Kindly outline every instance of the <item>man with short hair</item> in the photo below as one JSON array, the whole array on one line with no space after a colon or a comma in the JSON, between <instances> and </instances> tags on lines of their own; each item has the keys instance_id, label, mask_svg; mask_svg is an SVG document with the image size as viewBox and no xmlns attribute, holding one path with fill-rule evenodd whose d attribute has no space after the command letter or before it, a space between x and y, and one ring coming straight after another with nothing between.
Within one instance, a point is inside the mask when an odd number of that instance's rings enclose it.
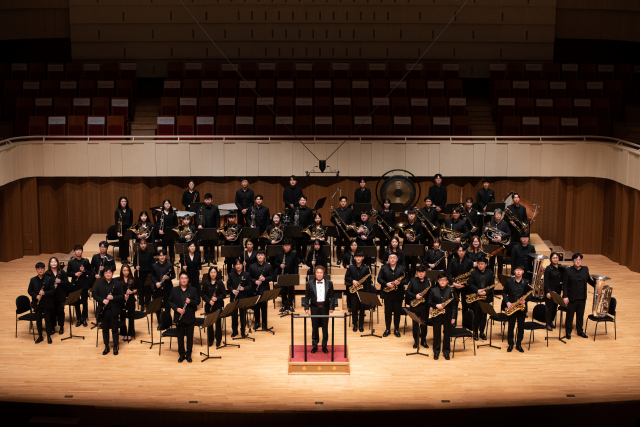
<instances>
[{"instance_id":1,"label":"man with short hair","mask_svg":"<svg viewBox=\"0 0 640 427\"><path fill-rule=\"evenodd\" d=\"M96 290L94 296L99 305L99 313L95 322L101 324L103 334L103 340L105 348L102 354L105 355L110 352L109 343L109 332L111 331L113 338L113 354L118 356L119 338L119 323L120 313L124 300L124 291L119 281L113 278L114 267L108 266L102 270L104 275L104 280L99 281L96 285Z\"/></svg>"},{"instance_id":2,"label":"man with short hair","mask_svg":"<svg viewBox=\"0 0 640 427\"><path fill-rule=\"evenodd\" d=\"M469 294L477 293L480 297L486 297L482 301L488 304L493 304L493 289L487 290L485 289L494 284L495 280L495 276L493 271L487 268L487 257L483 256L477 260L477 268L472 272L468 282ZM486 341L486 336L484 332L488 315L482 311L479 300L471 304L471 308L474 314L473 327L474 340L482 339Z\"/></svg>"},{"instance_id":3,"label":"man with short hair","mask_svg":"<svg viewBox=\"0 0 640 427\"><path fill-rule=\"evenodd\" d=\"M290 186L285 188L283 192L283 202L284 200L286 210L295 210L295 208L299 207L299 199L303 196L303 192L301 188L297 186L297 179L293 174L289 180Z\"/></svg>"},{"instance_id":4,"label":"man with short hair","mask_svg":"<svg viewBox=\"0 0 640 427\"><path fill-rule=\"evenodd\" d=\"M371 203L371 193L370 189L366 188L366 182L364 178L361 178L359 182L359 188L355 190L354 199L354 203Z\"/></svg>"},{"instance_id":5,"label":"man with short hair","mask_svg":"<svg viewBox=\"0 0 640 427\"><path fill-rule=\"evenodd\" d=\"M514 245L511 252L511 262L513 266L522 265L525 269L524 275L528 280L532 280L533 258L529 255L536 254L535 246L529 244L529 233L525 233L520 236L520 240L519 244Z\"/></svg>"},{"instance_id":6,"label":"man with short hair","mask_svg":"<svg viewBox=\"0 0 640 427\"><path fill-rule=\"evenodd\" d=\"M277 282L277 278L279 275L298 274L299 270L299 266L296 252L291 250L292 246L290 241L288 239L284 239L282 246L283 249L276 254L274 264L274 281ZM282 308L280 309L280 313L284 313L286 311L295 312L293 305L295 302L295 286L287 286L282 289L280 294L282 298ZM278 287L277 283L274 288Z\"/></svg>"},{"instance_id":7,"label":"man with short hair","mask_svg":"<svg viewBox=\"0 0 640 427\"><path fill-rule=\"evenodd\" d=\"M428 301L431 284L425 277L426 273L425 266L421 265L416 268L417 276L411 279L406 291L407 299L407 307L415 300L419 301L418 305L412 309L416 315L424 324L419 324L413 320L413 333L414 343L413 348L417 349L419 345L428 348L426 338L428 331L427 317L428 307L427 301Z\"/></svg>"},{"instance_id":8,"label":"man with short hair","mask_svg":"<svg viewBox=\"0 0 640 427\"><path fill-rule=\"evenodd\" d=\"M83 249L83 245L75 245L74 250L75 257L68 262L67 273L71 279L72 291L76 291L82 288L82 292L79 299L73 304L76 309L77 322L75 327L83 326L87 327L88 309L88 293L95 281L93 268L88 260L82 257Z\"/></svg>"},{"instance_id":9,"label":"man with short hair","mask_svg":"<svg viewBox=\"0 0 640 427\"><path fill-rule=\"evenodd\" d=\"M333 305L334 291L332 282L324 278L325 268L318 265L315 269L315 279L308 281L306 285L305 297L305 314L318 315L328 315L333 313ZM312 348L311 353L316 353L319 340L319 328L322 327L323 334L322 341L322 350L326 355L328 352L327 346L328 340L328 325L329 321L328 317L320 318L313 317L312 320Z\"/></svg>"},{"instance_id":10,"label":"man with short hair","mask_svg":"<svg viewBox=\"0 0 640 427\"><path fill-rule=\"evenodd\" d=\"M438 173L434 175L435 185L430 186L428 195L431 199L438 213L442 212L445 207L447 203L447 191L446 187L442 186L442 174Z\"/></svg>"},{"instance_id":11,"label":"man with short hair","mask_svg":"<svg viewBox=\"0 0 640 427\"><path fill-rule=\"evenodd\" d=\"M169 300L169 304L174 313L174 318L173 320L176 325L177 332L178 350L180 356L178 362L181 363L186 359L188 363L192 362L191 356L193 343L193 338L195 322L195 314L198 308L200 301L200 297L197 290L189 282L189 275L185 272L181 272L179 278L180 286L172 288ZM184 342L185 335L187 343L186 348Z\"/></svg>"},{"instance_id":12,"label":"man with short hair","mask_svg":"<svg viewBox=\"0 0 640 427\"><path fill-rule=\"evenodd\" d=\"M524 323L526 319L527 307L527 302L523 297L530 289L529 281L523 277L524 269L523 265L517 265L514 270L515 276L508 279L503 291L504 298L508 309L512 309L515 304L524 304L524 309L517 311L509 316L508 321L508 347L507 352L512 352L514 345L514 330L516 322L518 323L518 331L516 343L516 350L523 353L524 351L521 345L524 334Z\"/></svg>"},{"instance_id":13,"label":"man with short hair","mask_svg":"<svg viewBox=\"0 0 640 427\"><path fill-rule=\"evenodd\" d=\"M241 226L248 226L248 219L250 208L253 204L255 198L254 191L248 188L248 178L241 178L241 188L237 190L235 197L235 204L238 209L238 224Z\"/></svg>"},{"instance_id":14,"label":"man with short hair","mask_svg":"<svg viewBox=\"0 0 640 427\"><path fill-rule=\"evenodd\" d=\"M404 298L404 286L409 280L404 268L397 264L397 254L392 252L388 258L388 264L383 265L377 278L377 282L381 285L381 290L380 295L383 300L385 309L385 321L386 329L382 336L387 338L390 334L391 321L393 317L394 329L394 335L399 338L401 337L399 330L402 302Z\"/></svg>"},{"instance_id":15,"label":"man with short hair","mask_svg":"<svg viewBox=\"0 0 640 427\"><path fill-rule=\"evenodd\" d=\"M478 205L478 209L483 212L486 212L487 205L491 203L495 203L495 194L493 190L489 188L491 182L487 178L483 178L483 187L478 190L476 199Z\"/></svg>"},{"instance_id":16,"label":"man with short hair","mask_svg":"<svg viewBox=\"0 0 640 427\"><path fill-rule=\"evenodd\" d=\"M168 262L166 258L166 254L165 250L161 249L157 251L158 258L158 262L154 263L150 274L152 279L152 301L163 296L162 306L165 312L169 309L168 299L171 293L173 287L172 280L175 276L175 272L172 263ZM161 322L161 310L157 310L156 314L159 327Z\"/></svg>"},{"instance_id":17,"label":"man with short hair","mask_svg":"<svg viewBox=\"0 0 640 427\"><path fill-rule=\"evenodd\" d=\"M217 206L212 203L212 193L205 193L204 200L205 205L200 207L200 210L195 217L200 221L200 216L202 216L202 223L198 223L198 230L205 229L216 229L220 227L220 212ZM217 263L214 257L217 240L200 240L204 251L204 263L212 261L215 266Z\"/></svg>"},{"instance_id":18,"label":"man with short hair","mask_svg":"<svg viewBox=\"0 0 640 427\"><path fill-rule=\"evenodd\" d=\"M50 345L52 342L51 335L55 326L50 324L51 316L51 312L53 308L53 300L56 290L54 281L45 279L44 275L45 271L45 264L39 261L35 266L37 275L30 279L28 289L28 293L32 299L32 307L36 315L36 324L38 333L38 337L35 342L37 344L43 341L42 324L43 316L45 321L45 328L47 336L47 341Z\"/></svg>"},{"instance_id":19,"label":"man with short hair","mask_svg":"<svg viewBox=\"0 0 640 427\"><path fill-rule=\"evenodd\" d=\"M347 206L347 197L342 195L339 199L340 206L336 209L339 219L335 218L332 214L330 221L338 228L338 237L336 240L336 254L338 266L341 265L343 253L344 253L348 250L348 246L351 240L350 236L346 235L344 231L350 225L354 222L352 209Z\"/></svg>"},{"instance_id":20,"label":"man with short hair","mask_svg":"<svg viewBox=\"0 0 640 427\"><path fill-rule=\"evenodd\" d=\"M355 265L347 266L347 270L345 276L345 284L348 290L354 287L358 286L358 282L371 273L370 268L363 263L364 259L364 253L359 249L354 255ZM350 300L350 305L352 317L353 331L357 332L359 326L360 332L364 332L364 322L365 312L370 306L361 304L357 291L347 293L347 296ZM376 290L370 275L361 285L360 291L375 294Z\"/></svg>"},{"instance_id":21,"label":"man with short hair","mask_svg":"<svg viewBox=\"0 0 640 427\"><path fill-rule=\"evenodd\" d=\"M573 264L571 267L565 268L563 278L563 293L564 301L567 306L567 314L565 323L566 333L566 338L571 339L574 314L576 317L576 327L578 336L588 338L583 329L583 319L587 296L587 284L595 288L596 282L589 273L588 267L582 265L583 254L578 253L574 253L572 257Z\"/></svg>"},{"instance_id":22,"label":"man with short hair","mask_svg":"<svg viewBox=\"0 0 640 427\"><path fill-rule=\"evenodd\" d=\"M256 255L257 261L249 266L249 281L256 291L256 295L262 296L265 292L271 289L270 284L273 279L273 274L271 265L266 262L266 256L264 250L258 250ZM261 325L263 330L268 330L267 324L268 312L267 314L268 305L266 301L259 301L254 307L254 316L255 322L254 329L257 330Z\"/></svg>"}]
</instances>

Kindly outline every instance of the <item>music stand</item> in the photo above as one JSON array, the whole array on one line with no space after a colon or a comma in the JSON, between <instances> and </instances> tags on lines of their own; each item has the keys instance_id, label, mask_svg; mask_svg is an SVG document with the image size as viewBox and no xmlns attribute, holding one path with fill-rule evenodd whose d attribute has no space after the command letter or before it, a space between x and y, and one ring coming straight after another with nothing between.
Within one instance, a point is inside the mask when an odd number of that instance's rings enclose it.
<instances>
[{"instance_id":1,"label":"music stand","mask_svg":"<svg viewBox=\"0 0 640 427\"><path fill-rule=\"evenodd\" d=\"M238 300L236 300L224 306L222 313L218 316L223 319L222 320L224 324L224 341L222 345L216 348L219 349L229 346L230 347L234 346L240 348L240 345L232 344L227 344L227 340L226 319L231 315L236 308Z\"/></svg>"},{"instance_id":2,"label":"music stand","mask_svg":"<svg viewBox=\"0 0 640 427\"><path fill-rule=\"evenodd\" d=\"M252 239L258 239L262 234L260 228L255 227L242 227L242 234L243 238Z\"/></svg>"},{"instance_id":3,"label":"music stand","mask_svg":"<svg viewBox=\"0 0 640 427\"><path fill-rule=\"evenodd\" d=\"M156 245L153 243L147 242L147 247L146 251L148 252L155 253L156 251ZM135 242L133 245L133 252L135 252L137 253L139 246L139 242Z\"/></svg>"},{"instance_id":4,"label":"music stand","mask_svg":"<svg viewBox=\"0 0 640 427\"><path fill-rule=\"evenodd\" d=\"M492 318L497 320L498 316L493 307L489 304L481 300L477 301L482 311L486 314L490 316L490 321ZM501 349L501 347L496 346L492 345L492 330L493 322L490 322L490 335L489 333L490 342L487 344L477 345L477 349L484 346L487 346L492 348Z\"/></svg>"},{"instance_id":5,"label":"music stand","mask_svg":"<svg viewBox=\"0 0 640 427\"><path fill-rule=\"evenodd\" d=\"M419 324L420 325L425 325L425 321L424 323L414 312L410 310L405 307L403 307L403 309L407 315L409 317L415 322ZM420 353L420 348L421 346L419 342L416 342L417 346L417 350L416 352L406 353L406 356L413 355L420 355L427 356L428 358L428 354L424 353Z\"/></svg>"},{"instance_id":6,"label":"music stand","mask_svg":"<svg viewBox=\"0 0 640 427\"><path fill-rule=\"evenodd\" d=\"M357 221L356 222L360 220L360 216L362 211L366 211L369 216L372 209L372 204L370 203L353 203L352 206L352 210L354 215L357 219Z\"/></svg>"},{"instance_id":7,"label":"music stand","mask_svg":"<svg viewBox=\"0 0 640 427\"><path fill-rule=\"evenodd\" d=\"M282 249L282 245L270 245L268 244L266 249L266 256L269 257L275 257Z\"/></svg>"},{"instance_id":8,"label":"music stand","mask_svg":"<svg viewBox=\"0 0 640 427\"><path fill-rule=\"evenodd\" d=\"M460 203L449 203L438 213L443 214L447 214L451 215L453 211L453 209L460 206Z\"/></svg>"},{"instance_id":9,"label":"music stand","mask_svg":"<svg viewBox=\"0 0 640 427\"><path fill-rule=\"evenodd\" d=\"M317 200L315 203L313 208L311 208L312 211L316 211L321 209L324 205L327 198L328 197L324 197L322 198Z\"/></svg>"},{"instance_id":10,"label":"music stand","mask_svg":"<svg viewBox=\"0 0 640 427\"><path fill-rule=\"evenodd\" d=\"M558 294L552 291L551 290L550 294L554 302L560 307L567 309L567 305L564 302L563 298ZM564 311L560 310L560 321L558 325L559 331L558 340L566 344L566 341L563 339L567 337L566 336L562 336L562 324L563 312Z\"/></svg>"},{"instance_id":11,"label":"music stand","mask_svg":"<svg viewBox=\"0 0 640 427\"><path fill-rule=\"evenodd\" d=\"M182 259L180 268L182 268L185 264L184 256L188 253L188 246L192 243L190 242L186 243L175 243L174 246L174 252ZM191 240L195 243L195 238Z\"/></svg>"},{"instance_id":12,"label":"music stand","mask_svg":"<svg viewBox=\"0 0 640 427\"><path fill-rule=\"evenodd\" d=\"M135 234L133 230L127 229L124 233L123 240L126 240L129 247L131 247L131 241L135 240L137 238L137 234Z\"/></svg>"},{"instance_id":13,"label":"music stand","mask_svg":"<svg viewBox=\"0 0 640 427\"><path fill-rule=\"evenodd\" d=\"M504 211L506 207L506 203L489 203L486 207L485 215L494 215L494 213L496 209L500 209Z\"/></svg>"},{"instance_id":14,"label":"music stand","mask_svg":"<svg viewBox=\"0 0 640 427\"><path fill-rule=\"evenodd\" d=\"M404 253L405 257L410 256L424 257L425 251L425 246L421 244L404 244L402 248L402 249Z\"/></svg>"},{"instance_id":15,"label":"music stand","mask_svg":"<svg viewBox=\"0 0 640 427\"><path fill-rule=\"evenodd\" d=\"M276 289L282 290L283 288L287 288L292 286L296 287L299 283L299 278L301 277L297 274L287 274L285 275L279 275L277 278L277 282L278 288L274 287L274 291ZM288 309L288 307L284 307L285 311L279 315L281 318L287 316L292 314ZM294 297L295 300L295 294Z\"/></svg>"},{"instance_id":16,"label":"music stand","mask_svg":"<svg viewBox=\"0 0 640 427\"><path fill-rule=\"evenodd\" d=\"M70 333L69 337L62 338L61 341L63 341L72 338L82 338L84 341L84 336L73 335L72 330L72 324L71 305L79 300L81 294L84 289L78 289L68 295L63 305L68 305L69 315L69 329Z\"/></svg>"},{"instance_id":17,"label":"music stand","mask_svg":"<svg viewBox=\"0 0 640 427\"><path fill-rule=\"evenodd\" d=\"M196 202L190 204L190 208L191 212L195 213L195 216L192 225L195 225L197 221L200 208L206 205L206 203L202 202ZM198 225L200 225L199 222Z\"/></svg>"},{"instance_id":18,"label":"music stand","mask_svg":"<svg viewBox=\"0 0 640 427\"><path fill-rule=\"evenodd\" d=\"M404 204L402 203L391 203L390 206L390 210L394 210L394 214L404 214Z\"/></svg>"},{"instance_id":19,"label":"music stand","mask_svg":"<svg viewBox=\"0 0 640 427\"><path fill-rule=\"evenodd\" d=\"M222 310L218 309L218 310L214 312L209 314L205 319L203 324L203 328L207 328L212 325L216 322ZM203 362L209 359L220 359L222 356L209 356L209 349L210 347L208 343L209 340L207 336L207 354L200 352L200 356L201 355L206 357L200 361Z\"/></svg>"},{"instance_id":20,"label":"music stand","mask_svg":"<svg viewBox=\"0 0 640 427\"><path fill-rule=\"evenodd\" d=\"M237 309L241 310L244 309L255 306L260 298L260 296L254 296L252 297L245 298L238 300ZM255 341L255 339L249 336L251 328L247 328L246 335L242 336L239 338L234 337L233 340L248 339ZM245 318L245 325L249 326L248 325L248 318ZM245 316L248 317L246 311L245 309ZM239 314L242 315L242 313Z\"/></svg>"},{"instance_id":21,"label":"music stand","mask_svg":"<svg viewBox=\"0 0 640 427\"><path fill-rule=\"evenodd\" d=\"M443 272L444 271L436 270L427 270L425 275L425 279L429 281L432 287L434 287L438 286L437 281L439 274Z\"/></svg>"},{"instance_id":22,"label":"music stand","mask_svg":"<svg viewBox=\"0 0 640 427\"><path fill-rule=\"evenodd\" d=\"M226 262L228 257L230 257L234 259L242 258L243 254L243 246L239 245L235 245L233 246L222 246L221 249L221 256L225 258L225 268L228 263Z\"/></svg>"},{"instance_id":23,"label":"music stand","mask_svg":"<svg viewBox=\"0 0 640 427\"><path fill-rule=\"evenodd\" d=\"M264 292L264 294L260 297L259 302L262 303L266 303L277 298L280 293L281 289L279 288L275 288ZM265 329L254 329L255 332L260 331L269 332L275 335L275 333L272 329L274 327L270 327ZM268 315L268 306L267 304L263 310L267 310L267 317Z\"/></svg>"},{"instance_id":24,"label":"music stand","mask_svg":"<svg viewBox=\"0 0 640 427\"><path fill-rule=\"evenodd\" d=\"M161 344L161 342L157 343L154 343L153 336L153 318L155 317L152 315L162 308L162 302L165 297L160 297L151 301L146 308L146 315L151 318L151 327L150 329L151 341L146 341L140 340L140 343L147 343L151 344L149 349L152 349L153 345ZM160 342L161 340L161 332L160 334Z\"/></svg>"},{"instance_id":25,"label":"music stand","mask_svg":"<svg viewBox=\"0 0 640 427\"><path fill-rule=\"evenodd\" d=\"M304 229L300 226L289 225L285 225L284 230L284 236L287 238L299 238L303 237L302 234L302 229Z\"/></svg>"},{"instance_id":26,"label":"music stand","mask_svg":"<svg viewBox=\"0 0 640 427\"><path fill-rule=\"evenodd\" d=\"M374 307L381 307L382 305L377 295L377 294L359 291L358 290L357 294L360 300L360 303L369 306L370 316L370 333L368 334L361 335L361 337L370 336L381 338L383 337L379 335L375 335L375 329L373 329L373 313Z\"/></svg>"},{"instance_id":27,"label":"music stand","mask_svg":"<svg viewBox=\"0 0 640 427\"><path fill-rule=\"evenodd\" d=\"M376 246L360 246L359 245L358 250L362 250L363 253L365 257L364 259L369 261L370 262L364 262L363 260L363 263L368 265L371 266L372 264L375 270L377 275L377 264L376 260L378 255ZM372 263L371 260L372 260L374 261ZM354 259L354 263L355 265L355 261Z\"/></svg>"}]
</instances>

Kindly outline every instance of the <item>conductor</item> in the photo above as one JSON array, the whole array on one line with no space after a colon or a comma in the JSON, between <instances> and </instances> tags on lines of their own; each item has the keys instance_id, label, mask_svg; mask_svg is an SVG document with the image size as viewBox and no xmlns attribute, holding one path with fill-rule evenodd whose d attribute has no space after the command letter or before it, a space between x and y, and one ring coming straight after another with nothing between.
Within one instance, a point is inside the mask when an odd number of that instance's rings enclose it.
<instances>
[{"instance_id":1,"label":"conductor","mask_svg":"<svg viewBox=\"0 0 640 427\"><path fill-rule=\"evenodd\" d=\"M305 312L308 316L310 310L312 315L328 315L333 312L333 308L332 303L334 294L333 283L324 279L325 268L318 265L315 269L315 279L307 282L305 296ZM328 324L329 318L312 318L312 348L311 353L316 353L319 339L319 327L322 326L323 335L322 344L322 350L326 355L328 352L327 346L328 338Z\"/></svg>"}]
</instances>

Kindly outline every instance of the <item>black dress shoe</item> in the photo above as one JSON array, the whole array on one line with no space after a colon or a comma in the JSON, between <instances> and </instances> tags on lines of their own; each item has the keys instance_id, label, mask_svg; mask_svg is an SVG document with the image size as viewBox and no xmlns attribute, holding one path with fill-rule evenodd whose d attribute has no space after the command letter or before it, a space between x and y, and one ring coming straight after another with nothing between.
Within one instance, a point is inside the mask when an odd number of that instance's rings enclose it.
<instances>
[{"instance_id":1,"label":"black dress shoe","mask_svg":"<svg viewBox=\"0 0 640 427\"><path fill-rule=\"evenodd\" d=\"M313 354L314 354L318 351L317 346L313 346L311 352Z\"/></svg>"},{"instance_id":2,"label":"black dress shoe","mask_svg":"<svg viewBox=\"0 0 640 427\"><path fill-rule=\"evenodd\" d=\"M48 334L47 339L48 344L52 344L52 339L50 335L49 336Z\"/></svg>"},{"instance_id":3,"label":"black dress shoe","mask_svg":"<svg viewBox=\"0 0 640 427\"><path fill-rule=\"evenodd\" d=\"M484 333L480 333L479 336L480 339L482 340L486 340L487 338L485 334Z\"/></svg>"},{"instance_id":4,"label":"black dress shoe","mask_svg":"<svg viewBox=\"0 0 640 427\"><path fill-rule=\"evenodd\" d=\"M450 355L448 354L444 354L444 358L447 360L450 360Z\"/></svg>"},{"instance_id":5,"label":"black dress shoe","mask_svg":"<svg viewBox=\"0 0 640 427\"><path fill-rule=\"evenodd\" d=\"M286 311L285 307L282 307L279 311L279 313L282 313Z\"/></svg>"},{"instance_id":6,"label":"black dress shoe","mask_svg":"<svg viewBox=\"0 0 640 427\"><path fill-rule=\"evenodd\" d=\"M516 348L516 350L522 353L524 353L524 350L521 345L517 345Z\"/></svg>"},{"instance_id":7,"label":"black dress shoe","mask_svg":"<svg viewBox=\"0 0 640 427\"><path fill-rule=\"evenodd\" d=\"M256 323L254 326L254 330L258 330L261 326L261 323Z\"/></svg>"},{"instance_id":8,"label":"black dress shoe","mask_svg":"<svg viewBox=\"0 0 640 427\"><path fill-rule=\"evenodd\" d=\"M326 346L323 346L322 349L323 353L328 354L329 352Z\"/></svg>"},{"instance_id":9,"label":"black dress shoe","mask_svg":"<svg viewBox=\"0 0 640 427\"><path fill-rule=\"evenodd\" d=\"M104 355L108 354L110 351L110 349L107 345L102 353Z\"/></svg>"},{"instance_id":10,"label":"black dress shoe","mask_svg":"<svg viewBox=\"0 0 640 427\"><path fill-rule=\"evenodd\" d=\"M357 325L354 325L353 328L353 332L357 332L358 328Z\"/></svg>"},{"instance_id":11,"label":"black dress shoe","mask_svg":"<svg viewBox=\"0 0 640 427\"><path fill-rule=\"evenodd\" d=\"M547 325L546 328L548 331L553 331L553 327L549 325Z\"/></svg>"},{"instance_id":12,"label":"black dress shoe","mask_svg":"<svg viewBox=\"0 0 640 427\"><path fill-rule=\"evenodd\" d=\"M360 326L359 329L360 332L364 332L364 327L362 326Z\"/></svg>"},{"instance_id":13,"label":"black dress shoe","mask_svg":"<svg viewBox=\"0 0 640 427\"><path fill-rule=\"evenodd\" d=\"M569 334L568 334L564 337L567 339L571 339L571 335Z\"/></svg>"},{"instance_id":14,"label":"black dress shoe","mask_svg":"<svg viewBox=\"0 0 640 427\"><path fill-rule=\"evenodd\" d=\"M513 345L509 345L507 349L507 352L512 352L513 348Z\"/></svg>"},{"instance_id":15,"label":"black dress shoe","mask_svg":"<svg viewBox=\"0 0 640 427\"><path fill-rule=\"evenodd\" d=\"M438 360L439 358L439 353L434 353L433 358L434 360Z\"/></svg>"},{"instance_id":16,"label":"black dress shoe","mask_svg":"<svg viewBox=\"0 0 640 427\"><path fill-rule=\"evenodd\" d=\"M427 343L426 339L422 339L421 342L422 347L426 348L430 348L429 347Z\"/></svg>"},{"instance_id":17,"label":"black dress shoe","mask_svg":"<svg viewBox=\"0 0 640 427\"><path fill-rule=\"evenodd\" d=\"M60 327L59 332L60 335L63 335L64 331L64 328L62 327Z\"/></svg>"},{"instance_id":18,"label":"black dress shoe","mask_svg":"<svg viewBox=\"0 0 640 427\"><path fill-rule=\"evenodd\" d=\"M582 337L583 338L588 338L588 337L584 332L580 332L579 334L578 332L578 336Z\"/></svg>"},{"instance_id":19,"label":"black dress shoe","mask_svg":"<svg viewBox=\"0 0 640 427\"><path fill-rule=\"evenodd\" d=\"M292 304L289 308L290 313L291 312L295 312L295 310Z\"/></svg>"},{"instance_id":20,"label":"black dress shoe","mask_svg":"<svg viewBox=\"0 0 640 427\"><path fill-rule=\"evenodd\" d=\"M386 337L390 335L390 330L387 329L383 334L383 337Z\"/></svg>"},{"instance_id":21,"label":"black dress shoe","mask_svg":"<svg viewBox=\"0 0 640 427\"><path fill-rule=\"evenodd\" d=\"M40 336L36 339L35 343L37 344L45 340L42 338L44 337Z\"/></svg>"},{"instance_id":22,"label":"black dress shoe","mask_svg":"<svg viewBox=\"0 0 640 427\"><path fill-rule=\"evenodd\" d=\"M416 349L418 348L418 343L416 340L413 345L413 348Z\"/></svg>"},{"instance_id":23,"label":"black dress shoe","mask_svg":"<svg viewBox=\"0 0 640 427\"><path fill-rule=\"evenodd\" d=\"M83 319L83 324L82 322L83 326L83 327L87 327L88 326L87 323L86 319Z\"/></svg>"},{"instance_id":24,"label":"black dress shoe","mask_svg":"<svg viewBox=\"0 0 640 427\"><path fill-rule=\"evenodd\" d=\"M237 336L238 334L237 330L236 332L235 330L231 335L232 338Z\"/></svg>"},{"instance_id":25,"label":"black dress shoe","mask_svg":"<svg viewBox=\"0 0 640 427\"><path fill-rule=\"evenodd\" d=\"M394 333L395 336L399 338L401 337L401 335L399 331L397 330L395 330Z\"/></svg>"},{"instance_id":26,"label":"black dress shoe","mask_svg":"<svg viewBox=\"0 0 640 427\"><path fill-rule=\"evenodd\" d=\"M114 356L117 356L118 354L118 346L115 346L113 352Z\"/></svg>"},{"instance_id":27,"label":"black dress shoe","mask_svg":"<svg viewBox=\"0 0 640 427\"><path fill-rule=\"evenodd\" d=\"M179 363L181 363L187 358L183 355L181 355L178 360Z\"/></svg>"},{"instance_id":28,"label":"black dress shoe","mask_svg":"<svg viewBox=\"0 0 640 427\"><path fill-rule=\"evenodd\" d=\"M191 356L187 356L186 359L188 363L192 363L192 359Z\"/></svg>"},{"instance_id":29,"label":"black dress shoe","mask_svg":"<svg viewBox=\"0 0 640 427\"><path fill-rule=\"evenodd\" d=\"M216 347L220 347L221 346L221 342L216 342Z\"/></svg>"},{"instance_id":30,"label":"black dress shoe","mask_svg":"<svg viewBox=\"0 0 640 427\"><path fill-rule=\"evenodd\" d=\"M473 336L474 341L480 340L479 339L478 333L474 333Z\"/></svg>"},{"instance_id":31,"label":"black dress shoe","mask_svg":"<svg viewBox=\"0 0 640 427\"><path fill-rule=\"evenodd\" d=\"M82 326L82 320L78 320L75 326L78 327Z\"/></svg>"}]
</instances>

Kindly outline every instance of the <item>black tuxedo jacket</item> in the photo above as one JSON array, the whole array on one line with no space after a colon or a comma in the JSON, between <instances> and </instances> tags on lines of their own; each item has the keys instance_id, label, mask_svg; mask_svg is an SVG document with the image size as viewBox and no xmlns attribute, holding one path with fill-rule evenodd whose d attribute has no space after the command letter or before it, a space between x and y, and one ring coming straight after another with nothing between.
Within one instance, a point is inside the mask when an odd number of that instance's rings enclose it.
<instances>
[{"instance_id":1,"label":"black tuxedo jacket","mask_svg":"<svg viewBox=\"0 0 640 427\"><path fill-rule=\"evenodd\" d=\"M309 310L309 306L317 304L316 281L315 276L311 281L307 282L305 296L306 298L304 308L305 306L305 310ZM329 309L333 311L333 300L334 294L333 283L326 279L324 279L325 285L325 296L324 301L325 305L329 305Z\"/></svg>"}]
</instances>

